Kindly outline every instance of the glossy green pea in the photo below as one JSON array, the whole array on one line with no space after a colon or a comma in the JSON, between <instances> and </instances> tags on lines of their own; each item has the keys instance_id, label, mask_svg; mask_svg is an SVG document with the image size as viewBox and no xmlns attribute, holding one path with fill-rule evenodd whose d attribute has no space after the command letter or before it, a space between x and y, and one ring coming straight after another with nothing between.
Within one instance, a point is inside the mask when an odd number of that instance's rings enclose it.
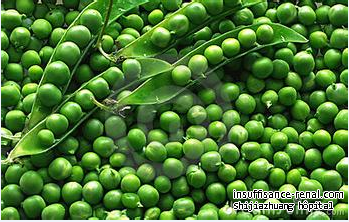
<instances>
[{"instance_id":1,"label":"glossy green pea","mask_svg":"<svg viewBox=\"0 0 349 222\"><path fill-rule=\"evenodd\" d=\"M278 20L283 24L287 24L285 25L292 23L297 17L297 10L295 6L291 3L282 3L277 9L276 13Z\"/></svg>"},{"instance_id":2,"label":"glossy green pea","mask_svg":"<svg viewBox=\"0 0 349 222\"><path fill-rule=\"evenodd\" d=\"M305 152L304 159L304 163L305 167L311 170L315 169L320 167L322 163L321 152L319 150L315 149L311 148L313 149L309 149Z\"/></svg>"}]
</instances>

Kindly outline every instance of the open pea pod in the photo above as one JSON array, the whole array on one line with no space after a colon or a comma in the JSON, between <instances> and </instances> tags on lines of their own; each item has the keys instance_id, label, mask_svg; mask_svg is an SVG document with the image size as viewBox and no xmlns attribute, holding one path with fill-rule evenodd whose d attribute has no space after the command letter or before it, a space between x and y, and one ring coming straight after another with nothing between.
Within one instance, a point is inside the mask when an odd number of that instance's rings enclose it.
<instances>
[{"instance_id":1,"label":"open pea pod","mask_svg":"<svg viewBox=\"0 0 349 222\"><path fill-rule=\"evenodd\" d=\"M57 59L58 49L63 43L67 44L67 33L75 26L80 24L79 20L82 14L86 11L90 9L94 9L100 12L104 20L108 21L107 23L109 24L117 19L122 15L135 7L143 4L148 2L150 0L119 0L114 2L111 0L96 0L90 4L80 13L72 24L68 28L57 45L46 67L55 62L60 61L60 59ZM81 62L94 44L98 38L98 33L91 36L90 41L86 45L79 47L72 48L72 45L68 46L71 48L69 53L73 53L74 50L80 53L79 59L73 63L67 66L69 70L69 79L65 82L61 82L61 85L51 86L51 88L55 87L56 92L64 96L66 91L73 76ZM41 102L37 96L34 102L30 117L23 132L25 133L32 128L38 123L51 113L60 103L47 106ZM43 76L39 84L38 89L45 83L53 83L48 78L48 72L45 68ZM68 60L59 65L66 67ZM56 91L59 90L60 92Z\"/></svg>"},{"instance_id":2,"label":"open pea pod","mask_svg":"<svg viewBox=\"0 0 349 222\"><path fill-rule=\"evenodd\" d=\"M130 94L128 96L124 97L117 101L116 106L121 107L129 105L141 105L160 104L168 101L172 99L188 88L225 65L233 61L234 60L242 57L249 53L259 50L266 47L288 42L299 43L306 43L308 40L293 30L280 24L268 24L274 29L274 38L270 43L262 45L258 44L254 47L241 52L237 55L231 58L226 58L220 63L210 68L205 74L190 82L190 83L183 87L175 85L172 80L171 72L167 71L148 80L141 85ZM237 38L238 34L242 29L249 28L256 31L260 24L250 25L251 26L240 27L224 34L203 44L176 62L173 66L182 65L186 65L191 57L197 54L203 54L207 47L213 45L220 45L227 38Z\"/></svg>"},{"instance_id":3,"label":"open pea pod","mask_svg":"<svg viewBox=\"0 0 349 222\"><path fill-rule=\"evenodd\" d=\"M80 118L74 119L75 121L70 124L66 132L54 140L54 142L48 146L43 145L38 136L38 134L41 130L46 129L46 123L47 117L42 120L37 124L27 133L23 136L9 154L7 158L4 162L11 163L16 159L23 156L39 154L47 151L53 148L73 132L80 125L99 108L92 100L95 100L100 103L105 99L119 92L132 86L135 82L150 78L157 75L165 70L172 70L172 65L164 61L152 58L141 58L136 60L141 64L141 72L139 78L127 84L123 84L123 78L113 78L116 76L123 77L121 70L116 67L112 67L83 84L80 88L73 93L67 96L65 100L54 110L53 114L60 114L64 115L65 113L60 109L69 103L77 103L80 105L76 100L76 95L80 93L83 90L89 90L93 95L93 97L87 97L85 100L91 99L92 107L88 109L81 113ZM92 90L93 81L106 82L108 93L105 93L102 98L96 95L102 90ZM112 91L115 87L117 91Z\"/></svg>"},{"instance_id":4,"label":"open pea pod","mask_svg":"<svg viewBox=\"0 0 349 222\"><path fill-rule=\"evenodd\" d=\"M217 15L209 16L199 24L190 23L188 30L189 30L185 35L181 36L172 35L171 41L169 43L166 47L159 47L153 44L151 40L151 37L155 30L160 27L166 29L170 29L170 23L171 19L178 15L184 15L186 9L192 5L202 1L194 1L183 7L178 10L165 19L139 38L132 42L127 46L119 51L116 55L110 57L113 61L117 62L119 58L130 58L147 57L151 57L160 56L170 49L174 47L182 40L203 28L209 24L220 19L230 15L241 9L255 5L266 1L264 0L243 0L242 2L238 1L231 1L237 3L232 7L225 4L223 12L222 12Z\"/></svg>"}]
</instances>

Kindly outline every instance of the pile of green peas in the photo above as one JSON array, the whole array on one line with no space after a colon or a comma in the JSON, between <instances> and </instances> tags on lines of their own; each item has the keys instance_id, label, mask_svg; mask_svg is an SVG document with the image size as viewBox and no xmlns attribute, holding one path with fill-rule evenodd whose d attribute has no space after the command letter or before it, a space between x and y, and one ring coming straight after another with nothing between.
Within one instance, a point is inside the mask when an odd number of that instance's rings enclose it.
<instances>
[{"instance_id":1,"label":"pile of green peas","mask_svg":"<svg viewBox=\"0 0 349 222\"><path fill-rule=\"evenodd\" d=\"M215 22L196 33L176 49L182 54L221 34L243 25L260 24L259 30L241 29L237 39L227 38L221 44L208 47L202 55L194 55L186 65L177 66L171 73L175 85L184 86L226 59L258 44L266 44L273 40L273 30L267 23L274 22L289 26L310 40L307 44L299 45L291 43L270 47L248 54L205 77L187 91L165 104L132 106L123 116L97 110L76 130L48 152L24 158L19 162L1 166L1 219L69 219L84 220L173 219L204 220L209 219L238 220L299 219L319 220L348 219L348 83L347 2L340 0L324 0L316 4L312 1L300 1L297 5L293 3L262 3ZM50 147L96 106L91 98L102 101L128 81L140 78L142 66L136 59L126 59L118 68L96 51L92 51L77 68L68 89L71 94L67 101L61 93L62 88L69 82L72 69L81 55L81 51L97 32L102 22L96 10L86 11L79 24L70 29L65 41L57 45L66 28L78 14L82 1L66 1L50 10L45 5L27 1L4 1L2 16L2 107L2 132L11 135L22 131L36 96L45 107L59 106L58 111L47 118L44 128L36 135L42 146ZM255 189L270 191L343 191L345 199L324 199L318 201L325 202L332 201L334 206L332 213L317 211L310 212L300 211L288 214L284 211L259 211L253 212L235 211L230 205L237 200L232 198L232 190L245 191ZM153 0L114 22L103 37L102 48L107 53L126 46L185 4L181 1ZM156 28L150 40L158 47L168 47L174 34L180 36L187 33L191 24L220 12L231 1L215 0L202 0L192 5L194 12L187 12L173 20L173 27ZM258 202L284 203L294 201L285 199L259 199ZM58 56L47 64L55 46ZM126 89L118 95L118 100L132 92ZM39 86L43 72L47 73L45 81ZM29 36L30 41L24 40L22 35ZM33 22L28 29L31 15ZM52 29L47 32L48 22ZM163 38L167 41L159 41L157 37ZM69 53L63 52L69 47Z\"/></svg>"}]
</instances>

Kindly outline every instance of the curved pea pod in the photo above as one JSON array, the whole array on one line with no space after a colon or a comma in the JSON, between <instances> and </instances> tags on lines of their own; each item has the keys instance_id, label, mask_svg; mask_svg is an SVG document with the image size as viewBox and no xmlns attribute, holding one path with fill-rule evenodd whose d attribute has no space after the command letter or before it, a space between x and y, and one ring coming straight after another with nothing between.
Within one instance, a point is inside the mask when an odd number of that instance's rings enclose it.
<instances>
[{"instance_id":1,"label":"curved pea pod","mask_svg":"<svg viewBox=\"0 0 349 222\"><path fill-rule=\"evenodd\" d=\"M164 61L152 58L144 58L136 60L141 64L141 73L139 78L126 85L124 84L117 84L119 88L114 91L110 89L113 89L116 83L113 84L107 81L110 76L106 74L114 74L122 72L118 68L112 67L83 84L80 88L73 93L67 96L63 102L57 107L53 113L60 113L60 108L69 102L73 102L76 95L83 90L89 89L90 84L96 80L102 78L108 82L108 88L109 92L102 98L98 98L94 92L93 92L96 103L102 103L103 100L112 96L118 93L123 90L127 89L137 82L150 78L159 74L166 70L172 69L172 65ZM42 120L23 136L9 154L7 159L3 162L12 162L16 159L23 156L39 154L47 151L53 148L61 142L75 130L88 118L99 108L95 103L92 109L84 111L79 119L76 119L75 123L69 125L69 127L65 133L57 138L56 137L53 144L47 147L41 145L40 141L37 135L42 129L46 129L46 123L47 117Z\"/></svg>"},{"instance_id":2,"label":"curved pea pod","mask_svg":"<svg viewBox=\"0 0 349 222\"><path fill-rule=\"evenodd\" d=\"M308 40L293 30L280 24L268 24L274 29L274 38L270 43L262 45L258 44L254 47L248 50L242 51L237 55L231 58L224 58L222 62L214 66L209 67L209 70L201 76L193 80L183 87L175 85L172 80L171 72L167 71L148 80L141 85L130 94L127 96L120 99L116 104L119 108L127 105L160 104L169 101L191 86L197 83L220 68L236 59L243 57L247 54L269 46L273 46L278 44L291 42L296 43L306 43ZM241 27L224 34L203 44L180 59L172 66L182 65L186 65L191 57L197 54L201 54L202 55L207 47L213 45L220 45L227 38L237 38L238 34L242 29L249 28L256 31L260 24L253 25Z\"/></svg>"},{"instance_id":3,"label":"curved pea pod","mask_svg":"<svg viewBox=\"0 0 349 222\"><path fill-rule=\"evenodd\" d=\"M132 0L114 1L96 0L90 4L83 10L81 12L74 21L68 28L58 43L56 48L55 48L47 66L59 59L57 59L57 50L63 43L67 42L67 32L73 27L79 24L79 20L82 14L86 11L90 9L94 9L100 12L103 20L108 20L108 25L110 24L122 15L133 8L149 1L147 0ZM42 103L38 97L36 97L32 109L30 117L23 132L25 133L32 128L47 116L53 112L60 103L58 105L50 106L46 106ZM98 35L92 35L90 40L86 46L80 48L80 56L77 61L72 64L68 65L69 69L69 78L67 82L60 86L57 86L61 93L62 97L64 96L67 89L71 80L79 65L89 51L98 39ZM44 84L48 82L46 69L45 68L43 76L39 84L38 89ZM105 9L111 9L109 11Z\"/></svg>"},{"instance_id":4,"label":"curved pea pod","mask_svg":"<svg viewBox=\"0 0 349 222\"><path fill-rule=\"evenodd\" d=\"M264 2L264 0L245 0L241 2L237 0L238 4L232 7L224 6L223 12L218 15L209 16L199 24L195 25L190 22L188 32L184 35L173 38L173 33L171 40L167 46L162 48L154 45L150 40L152 35L156 29L160 27L162 28L169 29L169 21L173 18L178 15L183 15L186 9L197 2L192 2L183 7L179 9L161 22L155 26L149 31L134 41L124 48L118 51L116 55L112 56L111 55L111 59L116 62L121 58L155 57L157 56L161 57L165 52L174 47L182 40L193 34L209 24L220 19L230 15L241 9L248 7Z\"/></svg>"}]
</instances>

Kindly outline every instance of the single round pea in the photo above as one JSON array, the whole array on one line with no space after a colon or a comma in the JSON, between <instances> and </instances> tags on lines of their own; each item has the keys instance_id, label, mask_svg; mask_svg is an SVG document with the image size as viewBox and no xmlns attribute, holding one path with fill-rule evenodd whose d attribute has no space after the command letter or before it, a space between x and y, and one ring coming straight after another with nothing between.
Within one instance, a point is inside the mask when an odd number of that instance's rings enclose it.
<instances>
[{"instance_id":1,"label":"single round pea","mask_svg":"<svg viewBox=\"0 0 349 222\"><path fill-rule=\"evenodd\" d=\"M227 163L232 164L238 161L240 157L240 152L238 148L233 144L229 143L227 143L219 148L219 152L224 163Z\"/></svg>"},{"instance_id":2,"label":"single round pea","mask_svg":"<svg viewBox=\"0 0 349 222\"><path fill-rule=\"evenodd\" d=\"M203 154L200 159L201 165L204 170L208 172L214 172L218 171L219 167L221 164L221 158L220 154L216 151L210 151Z\"/></svg>"},{"instance_id":3,"label":"single round pea","mask_svg":"<svg viewBox=\"0 0 349 222\"><path fill-rule=\"evenodd\" d=\"M183 152L185 157L189 159L193 159L194 160L200 158L200 157L204 152L204 147L201 141L200 141L196 139L189 139L183 143Z\"/></svg>"},{"instance_id":4,"label":"single round pea","mask_svg":"<svg viewBox=\"0 0 349 222\"><path fill-rule=\"evenodd\" d=\"M247 141L248 137L248 132L243 126L239 125L234 125L230 130L228 134L228 138L229 142L231 142L237 145L240 145Z\"/></svg>"},{"instance_id":5,"label":"single round pea","mask_svg":"<svg viewBox=\"0 0 349 222\"><path fill-rule=\"evenodd\" d=\"M63 180L67 178L71 175L72 170L72 166L68 160L62 157L59 157L54 160L51 163L48 168L49 174L53 179L58 180Z\"/></svg>"},{"instance_id":6,"label":"single round pea","mask_svg":"<svg viewBox=\"0 0 349 222\"><path fill-rule=\"evenodd\" d=\"M191 77L191 71L187 66L181 65L173 69L172 74L172 79L176 85L183 86L184 86L190 81Z\"/></svg>"},{"instance_id":7,"label":"single round pea","mask_svg":"<svg viewBox=\"0 0 349 222\"><path fill-rule=\"evenodd\" d=\"M54 204L49 205L44 208L41 214L41 218L44 220L63 220L65 216L65 209L63 205L58 203L54 203Z\"/></svg>"},{"instance_id":8,"label":"single round pea","mask_svg":"<svg viewBox=\"0 0 349 222\"><path fill-rule=\"evenodd\" d=\"M288 142L288 138L286 134L282 132L277 132L273 134L270 139L270 142L274 149L275 150L279 151L284 149Z\"/></svg>"},{"instance_id":9,"label":"single round pea","mask_svg":"<svg viewBox=\"0 0 349 222\"><path fill-rule=\"evenodd\" d=\"M246 29L241 30L238 35L238 39L242 47L246 48L250 48L251 47L256 43L257 37L255 32L251 29L246 28Z\"/></svg>"},{"instance_id":10,"label":"single round pea","mask_svg":"<svg viewBox=\"0 0 349 222\"><path fill-rule=\"evenodd\" d=\"M85 220L90 217L91 217L93 212L92 208L89 203L88 203L84 201L75 201L69 208L69 214L72 220Z\"/></svg>"},{"instance_id":11,"label":"single round pea","mask_svg":"<svg viewBox=\"0 0 349 222\"><path fill-rule=\"evenodd\" d=\"M136 192L140 186L141 184L140 180L139 179L136 175L130 174L126 174L121 180L121 190L125 192Z\"/></svg>"},{"instance_id":12,"label":"single round pea","mask_svg":"<svg viewBox=\"0 0 349 222\"><path fill-rule=\"evenodd\" d=\"M48 83L47 83L39 87L37 95L39 99L44 106L51 107L56 106L62 99L62 95L61 91L57 87L52 84Z\"/></svg>"},{"instance_id":13,"label":"single round pea","mask_svg":"<svg viewBox=\"0 0 349 222\"><path fill-rule=\"evenodd\" d=\"M33 195L28 197L23 201L22 206L23 209L25 214L28 218L33 219L40 217L41 214L43 210L46 206L46 204L42 197L38 195Z\"/></svg>"},{"instance_id":14,"label":"single round pea","mask_svg":"<svg viewBox=\"0 0 349 222\"><path fill-rule=\"evenodd\" d=\"M80 57L81 53L80 49L79 48L75 43L68 41L67 42L57 45L56 52L54 58L56 60L64 62L66 64L71 67L75 65L78 61Z\"/></svg>"},{"instance_id":15,"label":"single round pea","mask_svg":"<svg viewBox=\"0 0 349 222\"><path fill-rule=\"evenodd\" d=\"M170 43L171 39L171 35L169 31L166 29L161 27L157 27L153 32L150 38L151 42L156 46L162 48L163 48L167 47Z\"/></svg>"},{"instance_id":16,"label":"single round pea","mask_svg":"<svg viewBox=\"0 0 349 222\"><path fill-rule=\"evenodd\" d=\"M5 207L7 208L3 208L1 212L1 219L4 220L20 220L20 215L17 209L13 207Z\"/></svg>"},{"instance_id":17,"label":"single round pea","mask_svg":"<svg viewBox=\"0 0 349 222\"><path fill-rule=\"evenodd\" d=\"M223 61L223 52L222 48L216 45L212 45L208 47L207 47L204 52L205 57L207 58L208 62L214 65L215 65Z\"/></svg>"},{"instance_id":18,"label":"single round pea","mask_svg":"<svg viewBox=\"0 0 349 222\"><path fill-rule=\"evenodd\" d=\"M82 49L86 47L89 43L91 39L91 34L89 30L86 26L82 25L76 25L68 29L65 35L65 40L68 41L74 42L76 44Z\"/></svg>"},{"instance_id":19,"label":"single round pea","mask_svg":"<svg viewBox=\"0 0 349 222\"><path fill-rule=\"evenodd\" d=\"M103 196L103 188L101 184L97 181L88 181L83 187L82 191L82 195L85 201L91 204L96 204L100 202L102 200Z\"/></svg>"},{"instance_id":20,"label":"single round pea","mask_svg":"<svg viewBox=\"0 0 349 222\"><path fill-rule=\"evenodd\" d=\"M89 9L85 11L84 12L80 17L80 21L81 25L85 26L90 30L92 34L96 34L99 30L101 27L103 22L102 19L102 15L96 10L93 9Z\"/></svg>"},{"instance_id":21,"label":"single round pea","mask_svg":"<svg viewBox=\"0 0 349 222\"><path fill-rule=\"evenodd\" d=\"M204 5L198 2L196 2L191 4L185 8L184 13L192 23L197 24L201 24L207 17L207 13L206 9Z\"/></svg>"},{"instance_id":22,"label":"single round pea","mask_svg":"<svg viewBox=\"0 0 349 222\"><path fill-rule=\"evenodd\" d=\"M344 26L348 24L347 17L348 17L347 13L348 11L348 7L344 5L340 4L335 4L337 5L332 6L328 13L329 20L332 25L337 26Z\"/></svg>"},{"instance_id":23,"label":"single round pea","mask_svg":"<svg viewBox=\"0 0 349 222\"><path fill-rule=\"evenodd\" d=\"M43 188L43 180L39 174L37 172L33 171L26 171L21 177L19 183L21 189L25 194L30 195L39 194Z\"/></svg>"},{"instance_id":24,"label":"single round pea","mask_svg":"<svg viewBox=\"0 0 349 222\"><path fill-rule=\"evenodd\" d=\"M253 113L256 107L256 102L254 98L251 95L243 93L242 95L241 93L235 103L236 108L243 114L249 114Z\"/></svg>"},{"instance_id":25,"label":"single round pea","mask_svg":"<svg viewBox=\"0 0 349 222\"><path fill-rule=\"evenodd\" d=\"M191 70L193 74L197 76L203 74L208 68L208 61L206 57L202 55L196 55L192 57L191 58L188 63L188 66L190 70Z\"/></svg>"},{"instance_id":26,"label":"single round pea","mask_svg":"<svg viewBox=\"0 0 349 222\"><path fill-rule=\"evenodd\" d=\"M145 156L150 160L156 162L163 162L166 158L167 156L167 152L165 146L159 142L154 141L150 143L149 143L147 147L145 149Z\"/></svg>"},{"instance_id":27,"label":"single round pea","mask_svg":"<svg viewBox=\"0 0 349 222\"><path fill-rule=\"evenodd\" d=\"M295 71L299 74L303 76L307 76L313 70L315 66L315 61L313 57L310 53L303 51L301 51L296 54L293 59L293 66Z\"/></svg>"},{"instance_id":28,"label":"single round pea","mask_svg":"<svg viewBox=\"0 0 349 222\"><path fill-rule=\"evenodd\" d=\"M223 51L224 55L230 58L236 55L240 52L240 43L237 39L233 38L226 38L222 43L221 47Z\"/></svg>"},{"instance_id":29,"label":"single round pea","mask_svg":"<svg viewBox=\"0 0 349 222\"><path fill-rule=\"evenodd\" d=\"M298 21L305 25L310 25L314 23L316 19L316 14L314 10L309 6L305 5L307 6L303 6L298 9Z\"/></svg>"},{"instance_id":30,"label":"single round pea","mask_svg":"<svg viewBox=\"0 0 349 222\"><path fill-rule=\"evenodd\" d=\"M141 204L147 208L155 206L158 203L159 199L159 193L153 186L146 184L144 185L143 185L138 189L137 193L140 199Z\"/></svg>"},{"instance_id":31,"label":"single round pea","mask_svg":"<svg viewBox=\"0 0 349 222\"><path fill-rule=\"evenodd\" d=\"M337 106L334 103L330 102L326 102L322 104L317 108L316 113L315 115L320 122L324 124L328 124L328 123L332 122L339 111Z\"/></svg>"},{"instance_id":32,"label":"single round pea","mask_svg":"<svg viewBox=\"0 0 349 222\"><path fill-rule=\"evenodd\" d=\"M218 121L216 121L209 124L208 131L210 136L216 139L222 139L225 135L227 133L227 129L223 122Z\"/></svg>"},{"instance_id":33,"label":"single round pea","mask_svg":"<svg viewBox=\"0 0 349 222\"><path fill-rule=\"evenodd\" d=\"M206 182L207 177L204 171L196 165L190 165L187 169L186 174L186 178L189 185L194 187L195 188L200 188L204 186Z\"/></svg>"},{"instance_id":34,"label":"single round pea","mask_svg":"<svg viewBox=\"0 0 349 222\"><path fill-rule=\"evenodd\" d=\"M69 124L68 120L64 115L60 114L52 114L46 118L46 125L47 129L51 130L55 135L55 136L59 136L66 132L69 126Z\"/></svg>"},{"instance_id":35,"label":"single round pea","mask_svg":"<svg viewBox=\"0 0 349 222\"><path fill-rule=\"evenodd\" d=\"M259 26L256 32L257 40L259 42L263 44L265 44L269 43L273 40L274 36L274 33L273 28L269 25L265 24L260 26Z\"/></svg>"},{"instance_id":36,"label":"single round pea","mask_svg":"<svg viewBox=\"0 0 349 222\"><path fill-rule=\"evenodd\" d=\"M61 198L61 188L56 184L52 183L49 183L45 184L42 190L42 191L41 195L45 201L45 202L50 204L59 202L59 201Z\"/></svg>"},{"instance_id":37,"label":"single round pea","mask_svg":"<svg viewBox=\"0 0 349 222\"><path fill-rule=\"evenodd\" d=\"M297 10L295 6L291 3L282 3L277 9L276 14L278 19L281 23L286 25L292 23L295 19L296 21L297 15Z\"/></svg>"}]
</instances>

